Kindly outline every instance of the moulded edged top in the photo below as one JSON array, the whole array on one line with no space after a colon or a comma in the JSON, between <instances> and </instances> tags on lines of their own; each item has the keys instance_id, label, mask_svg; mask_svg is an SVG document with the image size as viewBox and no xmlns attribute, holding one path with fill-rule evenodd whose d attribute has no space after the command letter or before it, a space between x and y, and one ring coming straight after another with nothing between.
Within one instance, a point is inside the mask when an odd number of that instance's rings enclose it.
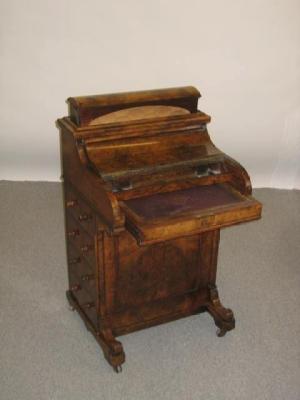
<instances>
[{"instance_id":1,"label":"moulded edged top","mask_svg":"<svg viewBox=\"0 0 300 400\"><path fill-rule=\"evenodd\" d=\"M184 87L168 88L149 90L125 92L114 93L110 94L92 95L71 97L66 100L75 107L79 107L84 106L93 107L106 106L120 104L129 104L133 102L139 102L163 100L183 98L190 97L194 97L198 99L201 95L199 91L195 87L191 86L186 86Z\"/></svg>"},{"instance_id":2,"label":"moulded edged top","mask_svg":"<svg viewBox=\"0 0 300 400\"><path fill-rule=\"evenodd\" d=\"M101 124L100 118L105 115L124 110L130 110L147 106L156 106L172 107L177 109L177 113L181 109L190 113L197 112L198 99L200 95L199 91L190 85L185 87L171 88L131 92L87 96L71 97L67 100L69 107L69 115L73 123L80 127L85 127L90 125ZM157 108L151 111L155 118L159 117L161 113L166 114L166 110L160 110ZM142 113L145 113L145 118L149 118L145 109L140 112L139 119L143 119ZM111 116L110 122L113 122L114 117L120 116L115 114ZM132 111L127 115L132 118ZM170 111L168 109L167 115Z\"/></svg>"}]
</instances>

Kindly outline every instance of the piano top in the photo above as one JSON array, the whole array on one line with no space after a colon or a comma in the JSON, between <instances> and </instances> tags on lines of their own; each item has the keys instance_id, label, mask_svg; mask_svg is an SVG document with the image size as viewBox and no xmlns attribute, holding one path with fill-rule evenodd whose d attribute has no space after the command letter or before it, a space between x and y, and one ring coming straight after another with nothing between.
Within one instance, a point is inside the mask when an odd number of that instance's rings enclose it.
<instances>
[{"instance_id":1,"label":"piano top","mask_svg":"<svg viewBox=\"0 0 300 400\"><path fill-rule=\"evenodd\" d=\"M142 180L151 175L181 171L185 168L211 163L221 162L225 156L210 141L206 128L206 123L210 121L210 117L197 109L197 103L200 93L193 87L178 88L129 93L71 98L69 102L71 106L70 113L71 120L76 125L75 132L83 138L83 147L88 167L105 181L110 182L122 180L129 180L132 184L132 179Z\"/></svg>"},{"instance_id":2,"label":"piano top","mask_svg":"<svg viewBox=\"0 0 300 400\"><path fill-rule=\"evenodd\" d=\"M185 166L198 166L209 163L214 163L222 161L224 156L207 138L207 134L199 131L192 132L182 132L171 135L160 135L143 138L137 138L123 139L98 143L86 144L85 151L89 167L106 181L123 178L128 178L140 174L148 174L167 171Z\"/></svg>"}]
</instances>

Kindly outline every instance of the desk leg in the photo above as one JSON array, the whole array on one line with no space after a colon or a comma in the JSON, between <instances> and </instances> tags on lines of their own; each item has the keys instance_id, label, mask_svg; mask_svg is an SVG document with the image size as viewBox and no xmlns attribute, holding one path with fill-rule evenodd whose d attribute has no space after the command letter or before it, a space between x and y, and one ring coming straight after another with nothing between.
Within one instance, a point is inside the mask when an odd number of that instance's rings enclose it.
<instances>
[{"instance_id":1,"label":"desk leg","mask_svg":"<svg viewBox=\"0 0 300 400\"><path fill-rule=\"evenodd\" d=\"M113 335L112 331L108 328L97 330L95 328L88 318L87 318L76 300L73 295L71 291L68 290L66 293L67 299L70 305L70 308L77 311L83 320L86 326L87 330L91 332L101 347L105 357L108 362L113 368L117 372L122 372L122 365L125 361L125 354L121 342L117 341Z\"/></svg>"},{"instance_id":2,"label":"desk leg","mask_svg":"<svg viewBox=\"0 0 300 400\"><path fill-rule=\"evenodd\" d=\"M208 312L211 314L214 320L217 327L219 328L217 332L217 336L221 337L225 335L230 330L234 329L235 325L235 321L234 316L232 310L224 307L220 301L218 291L216 285L210 283L209 287L209 299L210 297L209 303L207 307Z\"/></svg>"},{"instance_id":3,"label":"desk leg","mask_svg":"<svg viewBox=\"0 0 300 400\"><path fill-rule=\"evenodd\" d=\"M102 349L105 357L108 362L113 368L117 373L122 371L122 365L125 361L125 354L121 342L117 341L113 335L111 329L100 329L100 331L96 333L96 338Z\"/></svg>"}]
</instances>

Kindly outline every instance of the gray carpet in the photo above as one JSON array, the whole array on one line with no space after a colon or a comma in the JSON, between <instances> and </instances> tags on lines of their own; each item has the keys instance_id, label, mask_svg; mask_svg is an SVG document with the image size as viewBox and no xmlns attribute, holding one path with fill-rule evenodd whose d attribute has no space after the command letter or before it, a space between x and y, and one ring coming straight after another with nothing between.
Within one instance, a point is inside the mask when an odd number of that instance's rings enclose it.
<instances>
[{"instance_id":1,"label":"gray carpet","mask_svg":"<svg viewBox=\"0 0 300 400\"><path fill-rule=\"evenodd\" d=\"M216 337L212 318L205 313L121 337L126 352L127 360L122 373L117 375L107 364L98 345L84 326L77 314L69 311L65 297L67 282L63 226L61 187L59 183L0 182L0 243L1 249L0 315L1 319L0 344L0 398L4 400L31 400L156 399L254 400L273 399L300 400L300 322L299 318L300 300L300 273L299 269L300 251L300 191L260 189L255 191L255 196L264 203L263 220L222 230L218 282L223 303L234 310L237 322L236 329L222 338Z\"/></svg>"}]
</instances>

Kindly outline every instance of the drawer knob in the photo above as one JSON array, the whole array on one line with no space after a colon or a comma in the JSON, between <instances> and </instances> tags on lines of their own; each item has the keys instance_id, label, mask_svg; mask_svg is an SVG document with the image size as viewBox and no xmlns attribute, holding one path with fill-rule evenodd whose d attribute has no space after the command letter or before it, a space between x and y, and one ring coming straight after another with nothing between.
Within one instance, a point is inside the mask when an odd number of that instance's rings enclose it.
<instances>
[{"instance_id":1,"label":"drawer knob","mask_svg":"<svg viewBox=\"0 0 300 400\"><path fill-rule=\"evenodd\" d=\"M69 264L72 265L77 264L81 262L81 258L79 257L71 259L70 258Z\"/></svg>"},{"instance_id":2,"label":"drawer knob","mask_svg":"<svg viewBox=\"0 0 300 400\"><path fill-rule=\"evenodd\" d=\"M73 285L70 289L72 292L76 292L80 290L81 290L81 286L78 284Z\"/></svg>"},{"instance_id":3,"label":"drawer knob","mask_svg":"<svg viewBox=\"0 0 300 400\"><path fill-rule=\"evenodd\" d=\"M81 232L77 229L76 229L72 231L70 231L68 232L68 236L70 237L74 237L79 235L80 233Z\"/></svg>"},{"instance_id":4,"label":"drawer knob","mask_svg":"<svg viewBox=\"0 0 300 400\"><path fill-rule=\"evenodd\" d=\"M78 218L80 222L81 221L85 221L90 220L93 218L92 214L80 214Z\"/></svg>"},{"instance_id":5,"label":"drawer knob","mask_svg":"<svg viewBox=\"0 0 300 400\"><path fill-rule=\"evenodd\" d=\"M94 278L96 277L92 274L89 274L81 276L81 279L84 281L88 281L96 279Z\"/></svg>"},{"instance_id":6,"label":"drawer knob","mask_svg":"<svg viewBox=\"0 0 300 400\"><path fill-rule=\"evenodd\" d=\"M82 253L86 253L92 249L94 247L90 245L85 245L81 247L81 251Z\"/></svg>"},{"instance_id":7,"label":"drawer knob","mask_svg":"<svg viewBox=\"0 0 300 400\"><path fill-rule=\"evenodd\" d=\"M82 306L87 309L91 309L91 308L95 307L95 304L91 302L89 302L82 305Z\"/></svg>"},{"instance_id":8,"label":"drawer knob","mask_svg":"<svg viewBox=\"0 0 300 400\"><path fill-rule=\"evenodd\" d=\"M66 207L69 208L76 206L78 203L79 202L75 199L73 200L68 200L66 203Z\"/></svg>"}]
</instances>

